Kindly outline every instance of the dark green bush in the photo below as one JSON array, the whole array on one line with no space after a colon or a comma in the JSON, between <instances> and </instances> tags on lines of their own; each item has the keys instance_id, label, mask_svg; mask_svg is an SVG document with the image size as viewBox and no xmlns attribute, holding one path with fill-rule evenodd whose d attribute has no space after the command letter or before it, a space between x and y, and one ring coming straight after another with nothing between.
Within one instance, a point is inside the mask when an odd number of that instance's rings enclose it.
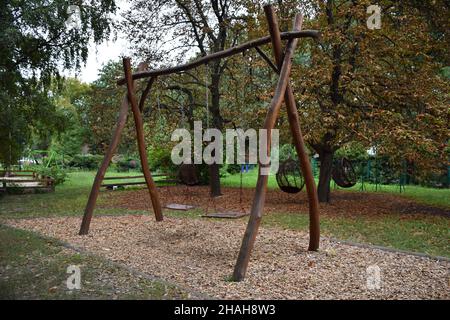
<instances>
[{"instance_id":1,"label":"dark green bush","mask_svg":"<svg viewBox=\"0 0 450 320\"><path fill-rule=\"evenodd\" d=\"M292 144L283 144L279 149L279 162L284 161L290 158L293 159L297 159L297 154L295 148Z\"/></svg>"},{"instance_id":2,"label":"dark green bush","mask_svg":"<svg viewBox=\"0 0 450 320\"><path fill-rule=\"evenodd\" d=\"M115 167L116 165L116 170L119 172L127 172L130 170L141 170L141 164L140 159L133 157L124 157L124 158L116 162Z\"/></svg>"},{"instance_id":3,"label":"dark green bush","mask_svg":"<svg viewBox=\"0 0 450 320\"><path fill-rule=\"evenodd\" d=\"M149 152L150 166L152 171L158 171L165 172L176 173L178 169L177 165L173 164L171 157L171 151L168 149L160 148L162 149L153 149Z\"/></svg>"},{"instance_id":4,"label":"dark green bush","mask_svg":"<svg viewBox=\"0 0 450 320\"><path fill-rule=\"evenodd\" d=\"M233 174L240 173L241 169L241 165L239 164L227 164L226 167L227 172L231 174Z\"/></svg>"},{"instance_id":5,"label":"dark green bush","mask_svg":"<svg viewBox=\"0 0 450 320\"><path fill-rule=\"evenodd\" d=\"M103 160L104 156L100 155L93 155L89 154L85 155L78 154L80 155L75 155L69 163L69 167L88 170L98 169L102 160Z\"/></svg>"},{"instance_id":6,"label":"dark green bush","mask_svg":"<svg viewBox=\"0 0 450 320\"><path fill-rule=\"evenodd\" d=\"M67 172L63 169L56 166L47 167L43 166L37 166L33 168L38 174L44 176L48 176L54 179L56 185L62 184L66 181L67 177Z\"/></svg>"}]
</instances>

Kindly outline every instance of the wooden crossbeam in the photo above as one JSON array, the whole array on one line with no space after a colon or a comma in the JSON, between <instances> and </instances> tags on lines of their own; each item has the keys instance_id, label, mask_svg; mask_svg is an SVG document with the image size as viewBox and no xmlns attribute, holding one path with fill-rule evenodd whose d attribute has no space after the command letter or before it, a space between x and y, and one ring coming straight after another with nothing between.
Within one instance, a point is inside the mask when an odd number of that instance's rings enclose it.
<instances>
[{"instance_id":1,"label":"wooden crossbeam","mask_svg":"<svg viewBox=\"0 0 450 320\"><path fill-rule=\"evenodd\" d=\"M271 42L271 36L267 36L258 39L252 40L246 43L218 52L202 57L194 61L181 65L169 68L137 72L132 74L132 79L135 80L146 78L155 77L186 71L202 65L214 60L221 59L235 55L252 48L258 47ZM287 32L280 33L283 40L289 40L301 38L319 38L319 32L315 30L303 30L305 31ZM117 85L124 85L126 82L125 77L117 81Z\"/></svg>"}]
</instances>

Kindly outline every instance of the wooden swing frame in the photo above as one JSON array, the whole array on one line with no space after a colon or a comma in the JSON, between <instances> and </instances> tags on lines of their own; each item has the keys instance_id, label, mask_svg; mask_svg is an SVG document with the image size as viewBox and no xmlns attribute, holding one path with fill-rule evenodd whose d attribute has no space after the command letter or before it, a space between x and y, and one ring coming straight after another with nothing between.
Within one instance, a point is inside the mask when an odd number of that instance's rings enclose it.
<instances>
[{"instance_id":1,"label":"wooden swing frame","mask_svg":"<svg viewBox=\"0 0 450 320\"><path fill-rule=\"evenodd\" d=\"M159 76L182 72L202 65L214 60L224 58L241 53L249 49L255 49L274 71L279 74L279 78L274 95L269 106L263 128L269 133L267 151L270 156L271 131L274 128L283 100L286 104L289 124L293 140L299 159L306 186L309 205L309 230L310 236L308 250L315 251L319 248L320 236L318 196L310 162L306 150L301 130L295 99L290 83L290 75L293 57L299 38L319 38L319 32L312 30L301 31L302 21L302 14L297 14L294 21L293 31L280 33L277 18L272 6L267 4L264 8L267 20L270 36L257 39L229 49L205 56L189 63L170 68L154 70L143 70L144 66L140 66L138 72L132 74L130 58L123 58L123 64L125 77L117 81L118 85L126 85L127 90L123 97L118 119L112 138L101 165L95 177L85 210L79 233L81 235L88 234L90 225L99 191L107 169L120 140L121 135L126 123L130 105L133 114L142 169L151 200L156 220L161 222L163 218L162 208L156 187L149 168L144 137L142 113L145 101L155 80ZM244 279L261 220L267 191L268 176L261 174L262 163L260 163L255 193L248 223L242 242L233 274L233 281L240 281ZM138 104L135 93L134 80L149 78ZM272 44L275 63L268 58L259 47L268 43ZM282 47L282 40L288 40L284 53Z\"/></svg>"}]
</instances>

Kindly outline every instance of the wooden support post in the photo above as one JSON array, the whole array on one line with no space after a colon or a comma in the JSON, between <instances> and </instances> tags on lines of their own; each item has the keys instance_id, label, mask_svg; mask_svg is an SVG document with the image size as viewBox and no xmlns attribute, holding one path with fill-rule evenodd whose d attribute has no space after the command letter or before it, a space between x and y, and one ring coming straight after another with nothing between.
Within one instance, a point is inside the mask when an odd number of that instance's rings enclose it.
<instances>
[{"instance_id":1,"label":"wooden support post","mask_svg":"<svg viewBox=\"0 0 450 320\"><path fill-rule=\"evenodd\" d=\"M96 174L94 181L84 213L82 222L79 233L80 235L84 235L88 234L91 221L96 202L103 179L107 169L110 163L114 153L119 143L121 134L125 126L127 120L128 108L128 99L126 93L122 100L119 116L116 128L113 134L112 140L105 155L101 165Z\"/></svg>"},{"instance_id":2,"label":"wooden support post","mask_svg":"<svg viewBox=\"0 0 450 320\"><path fill-rule=\"evenodd\" d=\"M233 276L233 281L240 281L244 279L253 247L262 217L262 214L266 196L268 176L262 174L261 169L262 167L260 162L259 174L249 221L244 236L234 271ZM294 51L297 45L298 39L293 39L288 42L280 73L280 77L266 116L264 127L268 132L268 146L267 151L269 156L271 151L270 145L271 137L271 132L275 125L284 97L285 92L288 85ZM294 24L294 31L298 30L301 23L301 16L297 15Z\"/></svg>"},{"instance_id":3,"label":"wooden support post","mask_svg":"<svg viewBox=\"0 0 450 320\"><path fill-rule=\"evenodd\" d=\"M316 187L309 158L306 150L302 134L294 95L290 84L288 84L285 94L285 100L290 128L291 132L299 159L302 173L305 179L306 190L308 198L310 223L309 228L310 234L310 238L308 250L315 251L319 248L320 236L319 209L318 199ZM273 7L267 5L264 9L267 17L270 35L271 35L273 51L278 68L280 68L283 61L283 55L281 37L276 16Z\"/></svg>"},{"instance_id":4,"label":"wooden support post","mask_svg":"<svg viewBox=\"0 0 450 320\"><path fill-rule=\"evenodd\" d=\"M148 162L146 150L142 117L135 97L130 58L123 58L123 64L127 88L128 98L131 105L135 123L138 145L139 153L143 172L149 192L155 216L157 221L162 221L163 219L162 209L157 190L151 174Z\"/></svg>"}]
</instances>

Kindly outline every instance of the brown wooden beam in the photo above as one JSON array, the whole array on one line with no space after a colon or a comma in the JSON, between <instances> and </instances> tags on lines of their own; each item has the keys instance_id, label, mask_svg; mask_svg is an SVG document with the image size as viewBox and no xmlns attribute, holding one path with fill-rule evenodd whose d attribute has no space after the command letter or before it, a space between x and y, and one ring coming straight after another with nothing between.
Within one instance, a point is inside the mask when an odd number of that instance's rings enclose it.
<instances>
[{"instance_id":1,"label":"brown wooden beam","mask_svg":"<svg viewBox=\"0 0 450 320\"><path fill-rule=\"evenodd\" d=\"M151 77L148 81L146 87L143 92L140 99L139 105L139 109L142 114L144 108L146 99L152 87L154 82L156 79L156 77Z\"/></svg>"},{"instance_id":2,"label":"brown wooden beam","mask_svg":"<svg viewBox=\"0 0 450 320\"><path fill-rule=\"evenodd\" d=\"M144 174L151 200L156 220L161 222L163 219L162 209L157 190L151 174L148 162L146 150L142 117L136 99L134 92L134 85L132 77L131 64L130 58L123 58L123 65L127 87L128 99L131 105L134 118L139 152L143 174Z\"/></svg>"},{"instance_id":3,"label":"brown wooden beam","mask_svg":"<svg viewBox=\"0 0 450 320\"><path fill-rule=\"evenodd\" d=\"M143 174L138 176L118 176L108 177L104 177L104 180L120 180L131 179L144 178ZM154 178L154 175L153 176Z\"/></svg>"},{"instance_id":4,"label":"brown wooden beam","mask_svg":"<svg viewBox=\"0 0 450 320\"><path fill-rule=\"evenodd\" d=\"M234 271L233 276L233 281L240 281L244 279L256 237L262 217L263 210L266 196L267 188L268 176L260 174L262 166L260 162L259 174L249 220L244 236ZM299 39L295 38L288 42L282 66L280 69L280 77L273 97L268 110L265 121L264 126L268 133L268 146L267 151L269 156L271 151L270 140L271 142L271 132L275 125L284 97L285 92L289 82L289 78L292 66L293 55ZM294 24L294 31L299 29L301 22L301 16L297 15Z\"/></svg>"},{"instance_id":5,"label":"brown wooden beam","mask_svg":"<svg viewBox=\"0 0 450 320\"><path fill-rule=\"evenodd\" d=\"M168 68L137 72L132 75L133 80L171 74L189 70L207 63L213 60L221 59L241 53L249 49L257 47L271 42L270 36L266 36L255 40L250 41L241 45L208 55L186 64ZM281 38L284 40L289 40L301 38L319 38L319 32L315 30L304 30L306 31L285 32L281 33ZM123 78L117 81L117 85L124 85L127 81Z\"/></svg>"},{"instance_id":6,"label":"brown wooden beam","mask_svg":"<svg viewBox=\"0 0 450 320\"><path fill-rule=\"evenodd\" d=\"M311 166L301 130L299 118L294 95L290 84L288 84L285 95L285 100L290 128L294 143L300 163L302 173L304 177L308 199L309 209L309 217L310 223L309 225L310 237L308 250L315 251L319 248L320 236L319 207L317 192ZM277 65L280 66L283 61L282 43L276 15L272 7L265 7L265 11L273 44L273 51Z\"/></svg>"},{"instance_id":7,"label":"brown wooden beam","mask_svg":"<svg viewBox=\"0 0 450 320\"><path fill-rule=\"evenodd\" d=\"M128 101L126 93L122 100L117 125L113 134L112 140L105 155L101 165L96 174L84 213L79 233L80 235L84 235L88 234L93 213L98 196L104 176L113 156L114 153L119 143L121 134L125 126L127 120L128 110Z\"/></svg>"},{"instance_id":8,"label":"brown wooden beam","mask_svg":"<svg viewBox=\"0 0 450 320\"><path fill-rule=\"evenodd\" d=\"M269 66L275 73L279 73L279 69L277 67L270 59L259 47L255 47L255 49L258 53L266 62Z\"/></svg>"}]
</instances>

